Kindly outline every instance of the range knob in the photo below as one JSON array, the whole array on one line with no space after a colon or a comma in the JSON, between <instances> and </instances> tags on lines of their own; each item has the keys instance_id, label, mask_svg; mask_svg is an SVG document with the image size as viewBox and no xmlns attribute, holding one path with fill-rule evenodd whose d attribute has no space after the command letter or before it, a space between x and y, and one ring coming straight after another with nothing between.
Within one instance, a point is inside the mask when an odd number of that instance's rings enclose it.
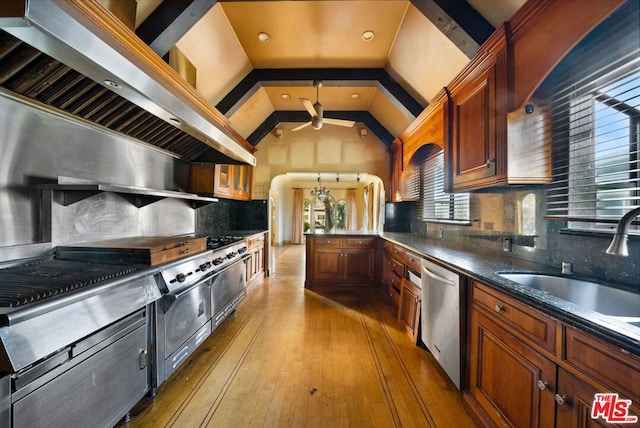
<instances>
[{"instance_id":1,"label":"range knob","mask_svg":"<svg viewBox=\"0 0 640 428\"><path fill-rule=\"evenodd\" d=\"M207 270L211 267L211 262L205 262L199 266L200 270L203 272Z\"/></svg>"},{"instance_id":2,"label":"range knob","mask_svg":"<svg viewBox=\"0 0 640 428\"><path fill-rule=\"evenodd\" d=\"M227 259L231 259L235 257L238 254L235 252L231 252L230 254L229 252L226 256Z\"/></svg>"},{"instance_id":3,"label":"range knob","mask_svg":"<svg viewBox=\"0 0 640 428\"><path fill-rule=\"evenodd\" d=\"M221 257L219 257L215 259L214 258L213 263L214 265L218 265L222 263L223 263L224 259Z\"/></svg>"},{"instance_id":4,"label":"range knob","mask_svg":"<svg viewBox=\"0 0 640 428\"><path fill-rule=\"evenodd\" d=\"M238 248L238 253L241 254L242 254L247 251L247 247L245 246L241 247L239 250Z\"/></svg>"},{"instance_id":5,"label":"range knob","mask_svg":"<svg viewBox=\"0 0 640 428\"><path fill-rule=\"evenodd\" d=\"M176 275L176 280L179 282L184 282L186 279L186 275L182 273Z\"/></svg>"}]
</instances>

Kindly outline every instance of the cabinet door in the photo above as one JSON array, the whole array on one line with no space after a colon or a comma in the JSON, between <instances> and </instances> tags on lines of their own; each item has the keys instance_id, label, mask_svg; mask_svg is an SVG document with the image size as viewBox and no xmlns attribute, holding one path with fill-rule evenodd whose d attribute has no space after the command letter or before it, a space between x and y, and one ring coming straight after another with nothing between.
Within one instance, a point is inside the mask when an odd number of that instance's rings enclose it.
<instances>
[{"instance_id":1,"label":"cabinet door","mask_svg":"<svg viewBox=\"0 0 640 428\"><path fill-rule=\"evenodd\" d=\"M464 86L453 98L453 183L455 189L495 176L496 172L496 146L495 65Z\"/></svg>"},{"instance_id":2,"label":"cabinet door","mask_svg":"<svg viewBox=\"0 0 640 428\"><path fill-rule=\"evenodd\" d=\"M337 248L328 248L317 246L312 256L313 258L313 280L333 280L337 281L342 279L343 275L342 269L343 265L343 255L341 249Z\"/></svg>"},{"instance_id":3,"label":"cabinet door","mask_svg":"<svg viewBox=\"0 0 640 428\"><path fill-rule=\"evenodd\" d=\"M405 327L413 341L417 341L420 318L420 294L421 290L409 281L403 279L400 298L398 316L398 321Z\"/></svg>"},{"instance_id":4,"label":"cabinet door","mask_svg":"<svg viewBox=\"0 0 640 428\"><path fill-rule=\"evenodd\" d=\"M595 388L579 379L562 369L559 369L557 393L559 397L557 406L556 421L556 427L568 427L575 428L580 427L625 426L629 426L629 423L621 424L610 424L606 423L604 417L592 418L592 410L595 394L609 391ZM625 416L640 416L640 409L637 405L633 405L628 408L628 412ZM607 406L602 408L604 414L609 414ZM613 406L613 401L606 404ZM623 420L624 416L619 415ZM612 412L610 416L615 416Z\"/></svg>"},{"instance_id":5,"label":"cabinet door","mask_svg":"<svg viewBox=\"0 0 640 428\"><path fill-rule=\"evenodd\" d=\"M474 401L484 412L484 416L499 426L532 427L554 427L554 416L555 404L554 391L556 368L554 364L512 336L500 326L478 310L472 309L470 318L469 393ZM539 381L544 389L539 388Z\"/></svg>"},{"instance_id":6,"label":"cabinet door","mask_svg":"<svg viewBox=\"0 0 640 428\"><path fill-rule=\"evenodd\" d=\"M375 250L371 249L344 249L342 252L344 279L349 282L360 282L367 283L369 286L374 280L374 268Z\"/></svg>"}]
</instances>

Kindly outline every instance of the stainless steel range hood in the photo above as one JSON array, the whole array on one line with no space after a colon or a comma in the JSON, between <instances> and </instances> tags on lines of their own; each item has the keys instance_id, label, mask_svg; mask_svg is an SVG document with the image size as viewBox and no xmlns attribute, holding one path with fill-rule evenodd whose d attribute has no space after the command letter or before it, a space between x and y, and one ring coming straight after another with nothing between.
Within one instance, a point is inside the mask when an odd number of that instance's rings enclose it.
<instances>
[{"instance_id":1,"label":"stainless steel range hood","mask_svg":"<svg viewBox=\"0 0 640 428\"><path fill-rule=\"evenodd\" d=\"M211 148L232 160L255 166L255 157L251 154L252 146L231 128L229 121L199 94L127 27L95 0L9 0L4 3L0 15L0 28L121 97L162 120L163 129L157 132L173 132L169 124ZM210 157L208 153L200 152L186 160L194 160L199 156Z\"/></svg>"}]
</instances>

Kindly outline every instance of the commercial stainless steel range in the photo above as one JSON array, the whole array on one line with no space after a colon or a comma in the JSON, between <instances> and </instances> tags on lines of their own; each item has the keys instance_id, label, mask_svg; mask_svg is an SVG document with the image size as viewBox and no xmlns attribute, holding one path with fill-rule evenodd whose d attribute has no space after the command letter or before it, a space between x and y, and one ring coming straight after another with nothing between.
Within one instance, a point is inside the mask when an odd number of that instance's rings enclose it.
<instances>
[{"instance_id":1,"label":"commercial stainless steel range","mask_svg":"<svg viewBox=\"0 0 640 428\"><path fill-rule=\"evenodd\" d=\"M159 302L156 314L156 338L157 342L155 384L159 385L167 379L224 320L235 310L237 305L245 297L247 248L245 242L241 237L208 238L207 251L173 263L162 266L157 278L163 297Z\"/></svg>"},{"instance_id":2,"label":"commercial stainless steel range","mask_svg":"<svg viewBox=\"0 0 640 428\"><path fill-rule=\"evenodd\" d=\"M122 266L50 259L46 259L0 270L0 426L17 427L58 426L85 426L108 427L115 425L150 390L151 374L148 354L150 348L151 306L161 295L154 278L137 266Z\"/></svg>"}]
</instances>

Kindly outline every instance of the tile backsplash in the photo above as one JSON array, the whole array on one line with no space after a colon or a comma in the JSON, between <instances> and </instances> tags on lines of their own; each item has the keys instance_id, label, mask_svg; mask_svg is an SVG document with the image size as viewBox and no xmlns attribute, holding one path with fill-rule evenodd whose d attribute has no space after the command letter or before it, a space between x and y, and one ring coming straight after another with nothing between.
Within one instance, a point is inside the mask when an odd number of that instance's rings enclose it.
<instances>
[{"instance_id":1,"label":"tile backsplash","mask_svg":"<svg viewBox=\"0 0 640 428\"><path fill-rule=\"evenodd\" d=\"M560 268L562 262L572 262L574 273L617 282L640 293L640 239L632 236L629 241L629 257L607 255L605 251L611 239L611 235L576 233L567 231L565 222L544 220L545 191L539 189L529 190L518 189L489 193L471 193L470 204L471 217L476 220L469 226L463 226L434 223L424 223L417 218L417 203L402 203L404 209L410 210L411 234L431 239L440 239L451 244L495 253L497 256L506 255L529 261ZM510 252L505 253L505 246L511 248Z\"/></svg>"}]
</instances>

